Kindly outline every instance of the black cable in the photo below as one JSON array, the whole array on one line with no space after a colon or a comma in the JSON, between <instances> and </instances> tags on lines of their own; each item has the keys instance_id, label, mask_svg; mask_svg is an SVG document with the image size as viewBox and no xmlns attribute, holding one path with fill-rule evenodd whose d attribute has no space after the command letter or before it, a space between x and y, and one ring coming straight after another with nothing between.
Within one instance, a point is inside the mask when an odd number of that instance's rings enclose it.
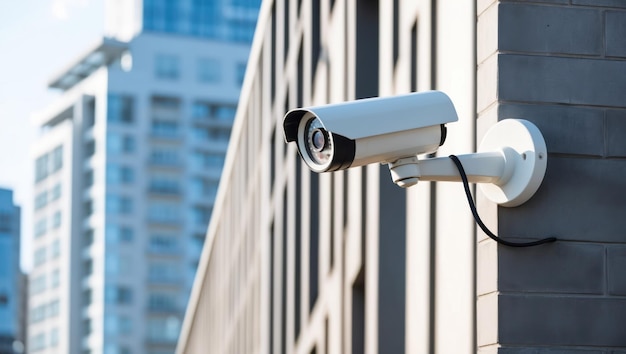
<instances>
[{"instance_id":1,"label":"black cable","mask_svg":"<svg viewBox=\"0 0 626 354\"><path fill-rule=\"evenodd\" d=\"M478 214L475 204L470 191L468 179L465 171L458 157L454 155L450 155L449 158L453 161L460 173L464 188L470 208L474 217L475 221L485 234L498 243L506 246L515 247L528 247L557 241L556 237L551 237L529 242L512 242L501 239L490 231L482 221Z\"/></svg>"}]
</instances>

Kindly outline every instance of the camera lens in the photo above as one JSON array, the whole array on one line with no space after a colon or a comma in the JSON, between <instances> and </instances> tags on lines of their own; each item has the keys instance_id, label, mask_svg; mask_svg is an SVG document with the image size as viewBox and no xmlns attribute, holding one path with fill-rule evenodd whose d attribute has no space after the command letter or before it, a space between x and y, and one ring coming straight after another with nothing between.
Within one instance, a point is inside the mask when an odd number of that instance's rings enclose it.
<instances>
[{"instance_id":1,"label":"camera lens","mask_svg":"<svg viewBox=\"0 0 626 354\"><path fill-rule=\"evenodd\" d=\"M321 129L315 129L312 134L311 142L313 147L313 150L318 151L322 151L325 146L325 135L322 131Z\"/></svg>"},{"instance_id":2,"label":"camera lens","mask_svg":"<svg viewBox=\"0 0 626 354\"><path fill-rule=\"evenodd\" d=\"M308 121L303 132L305 136L305 144L307 155L312 159L314 163L322 165L327 163L331 160L331 156L333 147L332 139L318 118L315 118Z\"/></svg>"}]
</instances>

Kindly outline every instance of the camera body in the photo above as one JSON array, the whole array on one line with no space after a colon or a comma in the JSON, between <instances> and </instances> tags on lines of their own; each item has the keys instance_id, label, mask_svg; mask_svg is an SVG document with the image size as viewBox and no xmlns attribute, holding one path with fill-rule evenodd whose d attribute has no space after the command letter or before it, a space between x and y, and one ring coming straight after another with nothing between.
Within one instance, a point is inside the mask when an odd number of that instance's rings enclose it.
<instances>
[{"instance_id":1,"label":"camera body","mask_svg":"<svg viewBox=\"0 0 626 354\"><path fill-rule=\"evenodd\" d=\"M446 136L446 123L457 121L458 117L452 101L446 94L438 90L397 96L372 98L314 107L299 108L290 111L284 116L283 125L286 142L296 142L301 157L312 170L318 172L328 172L366 165L372 163L390 163L402 158L436 151L444 143Z\"/></svg>"}]
</instances>

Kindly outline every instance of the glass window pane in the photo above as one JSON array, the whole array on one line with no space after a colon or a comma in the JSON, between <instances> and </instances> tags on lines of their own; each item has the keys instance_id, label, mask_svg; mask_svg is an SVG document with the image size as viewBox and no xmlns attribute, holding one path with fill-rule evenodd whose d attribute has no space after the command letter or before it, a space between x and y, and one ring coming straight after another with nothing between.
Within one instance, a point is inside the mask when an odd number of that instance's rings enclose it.
<instances>
[{"instance_id":1,"label":"glass window pane","mask_svg":"<svg viewBox=\"0 0 626 354\"><path fill-rule=\"evenodd\" d=\"M134 100L132 96L112 93L107 96L108 103L107 112L107 122L126 123L131 123L134 119Z\"/></svg>"},{"instance_id":2,"label":"glass window pane","mask_svg":"<svg viewBox=\"0 0 626 354\"><path fill-rule=\"evenodd\" d=\"M221 77L221 70L220 63L217 59L209 58L202 58L198 60L197 67L197 75L198 81L205 83L216 83L220 81Z\"/></svg>"},{"instance_id":3,"label":"glass window pane","mask_svg":"<svg viewBox=\"0 0 626 354\"><path fill-rule=\"evenodd\" d=\"M160 79L174 80L179 78L180 73L179 68L179 59L176 55L162 54L157 54L155 58L155 76Z\"/></svg>"}]
</instances>

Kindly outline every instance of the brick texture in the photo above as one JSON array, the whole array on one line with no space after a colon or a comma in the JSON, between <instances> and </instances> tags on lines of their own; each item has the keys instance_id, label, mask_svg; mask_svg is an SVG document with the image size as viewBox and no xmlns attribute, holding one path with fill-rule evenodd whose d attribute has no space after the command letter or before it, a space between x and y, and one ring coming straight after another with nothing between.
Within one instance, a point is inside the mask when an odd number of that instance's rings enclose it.
<instances>
[{"instance_id":1,"label":"brick texture","mask_svg":"<svg viewBox=\"0 0 626 354\"><path fill-rule=\"evenodd\" d=\"M607 147L607 155L610 157L626 157L626 110L608 110L606 113L606 121L607 129L606 127Z\"/></svg>"},{"instance_id":2,"label":"brick texture","mask_svg":"<svg viewBox=\"0 0 626 354\"><path fill-rule=\"evenodd\" d=\"M542 103L553 103L600 106L611 106L620 107L626 104L624 97L626 90L626 61L619 61L575 58L500 54L498 62L499 70L498 97L502 100L520 101Z\"/></svg>"},{"instance_id":3,"label":"brick texture","mask_svg":"<svg viewBox=\"0 0 626 354\"><path fill-rule=\"evenodd\" d=\"M572 4L575 5L579 5L592 6L603 7L626 8L626 3L622 0L572 0Z\"/></svg>"},{"instance_id":4,"label":"brick texture","mask_svg":"<svg viewBox=\"0 0 626 354\"><path fill-rule=\"evenodd\" d=\"M606 25L605 29L606 33L606 56L626 57L626 35L624 35L626 32L626 12L608 11L606 14Z\"/></svg>"},{"instance_id":5,"label":"brick texture","mask_svg":"<svg viewBox=\"0 0 626 354\"><path fill-rule=\"evenodd\" d=\"M610 245L607 251L607 256L608 290L610 295L626 296L626 278L624 275L626 268L626 245ZM626 235L626 229L624 233Z\"/></svg>"},{"instance_id":6,"label":"brick texture","mask_svg":"<svg viewBox=\"0 0 626 354\"><path fill-rule=\"evenodd\" d=\"M622 298L543 296L500 294L499 299L499 306L500 342L505 344L555 346L577 346L626 347L626 339L624 323L626 316L626 299Z\"/></svg>"},{"instance_id":7,"label":"brick texture","mask_svg":"<svg viewBox=\"0 0 626 354\"><path fill-rule=\"evenodd\" d=\"M500 249L500 256L498 265L499 273L499 292L535 292L585 294L602 294L604 290L604 246L591 244L558 242L553 244L540 247L529 248L522 251L518 249L504 247Z\"/></svg>"},{"instance_id":8,"label":"brick texture","mask_svg":"<svg viewBox=\"0 0 626 354\"><path fill-rule=\"evenodd\" d=\"M545 178L537 193L526 203L516 208L500 208L498 217L499 231L502 235L522 235L529 238L552 236L566 240L593 242L626 242L626 220L624 213L626 206L626 164L623 160L550 157Z\"/></svg>"},{"instance_id":9,"label":"brick texture","mask_svg":"<svg viewBox=\"0 0 626 354\"><path fill-rule=\"evenodd\" d=\"M556 153L601 156L605 155L604 124L605 109L567 106L563 105L540 105L501 103L498 108L500 118L517 118L529 120L539 127L544 137L549 153Z\"/></svg>"},{"instance_id":10,"label":"brick texture","mask_svg":"<svg viewBox=\"0 0 626 354\"><path fill-rule=\"evenodd\" d=\"M504 347L499 349L498 354L607 354L610 352L603 350L590 350L570 348L508 348Z\"/></svg>"},{"instance_id":11,"label":"brick texture","mask_svg":"<svg viewBox=\"0 0 626 354\"><path fill-rule=\"evenodd\" d=\"M573 8L546 6L540 6L532 4L502 3L499 9L499 23L498 27L499 49L503 51L510 51L596 55L601 55L603 51L602 41L597 40L602 37L602 13L596 9Z\"/></svg>"},{"instance_id":12,"label":"brick texture","mask_svg":"<svg viewBox=\"0 0 626 354\"><path fill-rule=\"evenodd\" d=\"M497 48L493 49L493 36L477 36L478 47L490 49L478 52L489 59L480 62L477 78L478 112L496 112L498 120L513 118L526 119L536 124L543 133L549 153L548 167L541 187L529 201L517 208L497 208L497 234L505 239L522 241L554 236L560 240L556 243L523 249L498 246L494 252L485 252L484 244L479 244L477 291L497 296L497 314L484 306L477 306L477 317L482 321L478 328L479 345L499 345L498 354L626 354L626 210L626 59L626 0L502 0L483 14L491 16L482 21L481 33L497 33ZM493 80L498 80L494 93Z\"/></svg>"}]
</instances>

